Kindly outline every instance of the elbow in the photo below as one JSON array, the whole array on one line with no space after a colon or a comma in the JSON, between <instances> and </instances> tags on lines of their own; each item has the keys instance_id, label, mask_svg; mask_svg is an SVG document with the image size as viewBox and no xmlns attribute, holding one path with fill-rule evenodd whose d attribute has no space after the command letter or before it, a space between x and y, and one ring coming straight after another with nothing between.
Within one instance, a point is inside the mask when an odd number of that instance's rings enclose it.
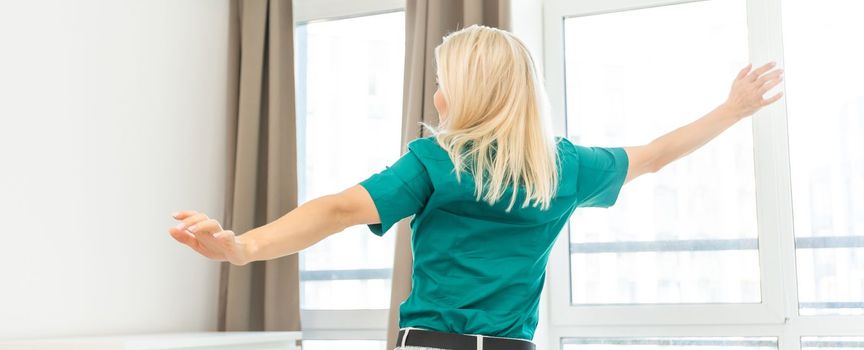
<instances>
[{"instance_id":1,"label":"elbow","mask_svg":"<svg viewBox=\"0 0 864 350\"><path fill-rule=\"evenodd\" d=\"M653 142L647 146L647 156L645 157L645 163L644 168L646 173L654 173L658 172L671 162L669 158L669 153L661 142Z\"/></svg>"},{"instance_id":2,"label":"elbow","mask_svg":"<svg viewBox=\"0 0 864 350\"><path fill-rule=\"evenodd\" d=\"M646 167L646 172L649 173L654 173L658 172L665 167L669 163L659 158L655 158L657 159L652 159Z\"/></svg>"},{"instance_id":3,"label":"elbow","mask_svg":"<svg viewBox=\"0 0 864 350\"><path fill-rule=\"evenodd\" d=\"M331 229L336 232L340 232L353 225L351 223L354 210L348 201L342 200L338 194L334 194L323 197L328 203L328 216L335 225L336 226Z\"/></svg>"}]
</instances>

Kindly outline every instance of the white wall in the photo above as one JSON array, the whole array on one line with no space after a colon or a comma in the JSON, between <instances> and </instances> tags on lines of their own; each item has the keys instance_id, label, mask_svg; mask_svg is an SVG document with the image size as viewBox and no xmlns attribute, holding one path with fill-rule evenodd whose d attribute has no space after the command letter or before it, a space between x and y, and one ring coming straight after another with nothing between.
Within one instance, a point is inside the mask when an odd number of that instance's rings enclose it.
<instances>
[{"instance_id":1,"label":"white wall","mask_svg":"<svg viewBox=\"0 0 864 350\"><path fill-rule=\"evenodd\" d=\"M221 219L224 203L225 132L227 84L228 0L122 0L46 1L0 0L0 168L0 339L168 331L216 330L218 264L196 255L169 237L170 212L191 207Z\"/></svg>"}]
</instances>

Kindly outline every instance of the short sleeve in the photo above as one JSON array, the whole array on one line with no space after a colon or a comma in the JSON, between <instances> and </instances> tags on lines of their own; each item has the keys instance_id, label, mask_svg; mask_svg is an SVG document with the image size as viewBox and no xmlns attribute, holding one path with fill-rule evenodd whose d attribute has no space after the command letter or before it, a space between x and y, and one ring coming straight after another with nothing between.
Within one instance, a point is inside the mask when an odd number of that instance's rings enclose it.
<instances>
[{"instance_id":1,"label":"short sleeve","mask_svg":"<svg viewBox=\"0 0 864 350\"><path fill-rule=\"evenodd\" d=\"M577 207L601 207L605 208L614 205L626 178L629 164L629 160L625 150L620 147L587 147L574 145L578 159L577 192Z\"/></svg>"},{"instance_id":2,"label":"short sleeve","mask_svg":"<svg viewBox=\"0 0 864 350\"><path fill-rule=\"evenodd\" d=\"M368 224L369 229L376 235L381 236L402 219L417 213L424 208L432 191L432 184L426 169L415 152L410 150L404 154L392 165L358 183L367 190L373 200L380 217L380 223Z\"/></svg>"}]
</instances>

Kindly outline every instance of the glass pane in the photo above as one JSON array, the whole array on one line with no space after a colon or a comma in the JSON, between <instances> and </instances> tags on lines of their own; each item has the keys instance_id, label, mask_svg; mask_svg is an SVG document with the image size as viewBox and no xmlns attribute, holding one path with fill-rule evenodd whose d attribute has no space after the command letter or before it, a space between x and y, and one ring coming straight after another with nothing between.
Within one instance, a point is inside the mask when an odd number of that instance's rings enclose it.
<instances>
[{"instance_id":1,"label":"glass pane","mask_svg":"<svg viewBox=\"0 0 864 350\"><path fill-rule=\"evenodd\" d=\"M388 268L386 279L354 279L342 280L338 279L318 280L302 279L302 296L304 309L317 309L309 306L326 306L317 308L336 309L334 310L359 309L358 305L365 309L389 309L390 272ZM381 296L386 295L386 299Z\"/></svg>"},{"instance_id":2,"label":"glass pane","mask_svg":"<svg viewBox=\"0 0 864 350\"><path fill-rule=\"evenodd\" d=\"M825 349L836 350L847 350L864 349L864 337L801 337L801 350L808 350Z\"/></svg>"},{"instance_id":3,"label":"glass pane","mask_svg":"<svg viewBox=\"0 0 864 350\"><path fill-rule=\"evenodd\" d=\"M864 315L864 86L860 83L864 74L864 47L857 45L864 30L860 15L864 10L864 2L828 0L819 2L783 1L782 6L789 136L800 311L803 315L833 314Z\"/></svg>"},{"instance_id":4,"label":"glass pane","mask_svg":"<svg viewBox=\"0 0 864 350\"><path fill-rule=\"evenodd\" d=\"M394 12L385 14L302 24L296 30L297 61L298 138L300 203L350 187L394 162L400 155L404 45L404 12ZM305 309L385 309L389 307L390 283L394 238L393 231L381 237L373 235L363 224L328 237L301 253L301 307Z\"/></svg>"},{"instance_id":5,"label":"glass pane","mask_svg":"<svg viewBox=\"0 0 864 350\"><path fill-rule=\"evenodd\" d=\"M608 209L588 208L576 210L570 221L572 304L728 303L757 303L761 301L756 220L753 157L751 125L748 119L737 124L699 150L655 173L638 178L626 186L616 204ZM573 142L587 146L624 146L648 143L663 134L697 119L725 101L736 73L748 63L746 12L744 0L722 1L714 0L565 19L567 134Z\"/></svg>"},{"instance_id":6,"label":"glass pane","mask_svg":"<svg viewBox=\"0 0 864 350\"><path fill-rule=\"evenodd\" d=\"M566 338L562 340L563 350L652 350L656 349L669 350L719 350L723 349L748 350L777 350L778 346L777 339L772 337L726 337L722 338L704 337L680 338L658 338Z\"/></svg>"},{"instance_id":7,"label":"glass pane","mask_svg":"<svg viewBox=\"0 0 864 350\"><path fill-rule=\"evenodd\" d=\"M361 340L302 340L303 350L342 350L346 349L359 350L384 350L386 346L386 341Z\"/></svg>"}]
</instances>

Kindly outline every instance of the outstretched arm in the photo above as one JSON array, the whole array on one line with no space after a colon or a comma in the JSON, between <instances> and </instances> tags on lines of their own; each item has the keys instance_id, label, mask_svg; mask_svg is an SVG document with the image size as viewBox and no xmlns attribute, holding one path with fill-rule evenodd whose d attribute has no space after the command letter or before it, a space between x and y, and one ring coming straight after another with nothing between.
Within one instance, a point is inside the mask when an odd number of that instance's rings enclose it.
<instances>
[{"instance_id":1,"label":"outstretched arm","mask_svg":"<svg viewBox=\"0 0 864 350\"><path fill-rule=\"evenodd\" d=\"M696 150L739 121L782 97L783 91L779 92L767 100L762 98L764 94L783 80L782 69L771 70L775 64L771 62L751 72L751 65L744 67L735 78L728 99L723 103L698 120L674 130L660 137L645 145L628 147L624 147L629 159L629 166L625 183L645 173L652 173L658 171L670 163Z\"/></svg>"},{"instance_id":2,"label":"outstretched arm","mask_svg":"<svg viewBox=\"0 0 864 350\"><path fill-rule=\"evenodd\" d=\"M207 257L215 260L228 261L236 265L243 265L253 261L268 260L296 253L333 234L355 225L367 224L372 232L380 236L400 220L421 211L434 187L424 165L411 149L423 146L424 138L409 142L408 149L393 165L338 193L323 196L309 201L272 222L239 235L229 230L223 230L217 221L210 219L205 214L192 211L176 213L174 218L183 222L168 230L175 239Z\"/></svg>"},{"instance_id":3,"label":"outstretched arm","mask_svg":"<svg viewBox=\"0 0 864 350\"><path fill-rule=\"evenodd\" d=\"M238 237L241 241L249 243L252 247L249 258L250 261L268 260L296 253L333 234L355 225L377 222L378 216L375 206L368 192L359 185L355 185L341 192L320 197L307 202L276 220L266 225L253 229Z\"/></svg>"},{"instance_id":4,"label":"outstretched arm","mask_svg":"<svg viewBox=\"0 0 864 350\"><path fill-rule=\"evenodd\" d=\"M331 235L351 226L379 222L379 215L369 194L361 185L354 185L344 191L310 200L274 221L251 230L241 235L236 235L233 231L223 230L218 221L208 218L205 214L192 211L179 212L173 217L182 222L168 230L173 237L208 258L221 261L228 261L235 265L244 265L253 261L268 260L292 254L304 249Z\"/></svg>"}]
</instances>

